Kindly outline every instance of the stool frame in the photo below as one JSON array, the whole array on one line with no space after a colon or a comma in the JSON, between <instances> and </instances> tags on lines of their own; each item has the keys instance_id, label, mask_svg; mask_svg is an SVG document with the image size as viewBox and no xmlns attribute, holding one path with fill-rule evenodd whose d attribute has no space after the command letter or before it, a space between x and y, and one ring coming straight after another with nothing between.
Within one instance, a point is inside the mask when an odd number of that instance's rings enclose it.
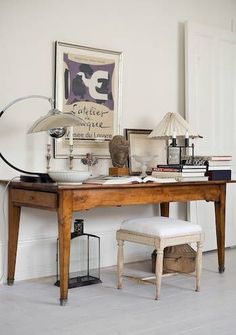
<instances>
[{"instance_id":1,"label":"stool frame","mask_svg":"<svg viewBox=\"0 0 236 335\"><path fill-rule=\"evenodd\" d=\"M124 241L127 241L147 245L153 246L157 250L156 267L155 271L156 281L156 294L155 298L157 301L160 297L161 281L163 273L163 258L164 248L167 247L189 243L197 243L196 264L196 270L195 274L196 280L196 291L200 291L200 280L202 268L202 251L204 236L202 232L187 234L188 235L179 236L161 237L157 235L149 235L123 229L119 229L116 234L116 237L118 245L117 262L117 273L118 281L117 288L121 289L123 285L124 256Z\"/></svg>"}]
</instances>

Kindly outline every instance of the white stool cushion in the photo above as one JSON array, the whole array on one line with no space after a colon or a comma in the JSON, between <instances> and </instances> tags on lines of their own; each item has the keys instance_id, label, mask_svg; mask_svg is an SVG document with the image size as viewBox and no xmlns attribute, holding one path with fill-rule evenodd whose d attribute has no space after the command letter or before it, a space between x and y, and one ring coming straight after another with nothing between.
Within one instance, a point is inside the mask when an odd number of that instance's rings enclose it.
<instances>
[{"instance_id":1,"label":"white stool cushion","mask_svg":"<svg viewBox=\"0 0 236 335\"><path fill-rule=\"evenodd\" d=\"M134 232L150 235L154 235L162 238L169 237L181 236L185 235L201 233L202 231L201 226L187 221L166 217L156 216L158 217L140 218L128 219L123 221L121 225L121 229L128 230Z\"/></svg>"}]
</instances>

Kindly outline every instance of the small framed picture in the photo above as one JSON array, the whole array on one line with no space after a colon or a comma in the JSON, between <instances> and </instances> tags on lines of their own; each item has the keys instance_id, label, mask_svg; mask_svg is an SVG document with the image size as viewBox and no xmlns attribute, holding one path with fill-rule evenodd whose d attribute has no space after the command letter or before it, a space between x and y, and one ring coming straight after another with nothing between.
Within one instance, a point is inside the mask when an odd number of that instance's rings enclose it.
<instances>
[{"instance_id":1,"label":"small framed picture","mask_svg":"<svg viewBox=\"0 0 236 335\"><path fill-rule=\"evenodd\" d=\"M160 163L160 157L158 153L159 152L158 148L161 141L154 139L148 137L152 130L150 129L124 129L124 137L128 140L129 144L129 152L128 161L129 173L132 175L136 175L148 173L149 174L156 165Z\"/></svg>"},{"instance_id":2,"label":"small framed picture","mask_svg":"<svg viewBox=\"0 0 236 335\"><path fill-rule=\"evenodd\" d=\"M69 138L71 138L71 132L73 132L73 154L75 158L85 156L87 152L92 152L100 158L105 158L109 157L109 150L108 145L113 136L120 134L121 85L122 59L122 52L100 49L84 46L66 43L56 41L55 46L55 107L64 113L70 112L79 117L84 121L79 127L69 127L65 136L60 139L55 141L54 153L56 158L66 158L69 153Z\"/></svg>"}]
</instances>

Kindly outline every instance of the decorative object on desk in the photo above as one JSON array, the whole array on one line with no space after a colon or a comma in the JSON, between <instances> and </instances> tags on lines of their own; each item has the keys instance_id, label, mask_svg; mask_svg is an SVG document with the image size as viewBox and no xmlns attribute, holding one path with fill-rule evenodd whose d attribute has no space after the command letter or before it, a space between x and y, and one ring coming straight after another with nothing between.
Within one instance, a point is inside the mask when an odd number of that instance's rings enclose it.
<instances>
[{"instance_id":1,"label":"decorative object on desk","mask_svg":"<svg viewBox=\"0 0 236 335\"><path fill-rule=\"evenodd\" d=\"M155 158L159 156L155 155L153 156L147 155L143 156L137 155L132 155L131 158L135 159L135 161L139 163L141 167L141 175L139 176L143 177L147 176L147 172L148 166L150 169L150 163L152 163Z\"/></svg>"},{"instance_id":2,"label":"decorative object on desk","mask_svg":"<svg viewBox=\"0 0 236 335\"><path fill-rule=\"evenodd\" d=\"M69 145L69 157L68 155L69 163L69 169L72 170L73 168L73 158L74 160L73 151L73 145Z\"/></svg>"},{"instance_id":3,"label":"decorative object on desk","mask_svg":"<svg viewBox=\"0 0 236 335\"><path fill-rule=\"evenodd\" d=\"M70 170L68 171L49 171L48 173L51 178L54 182L63 183L67 183L80 184L91 176L91 173L88 171Z\"/></svg>"},{"instance_id":4,"label":"decorative object on desk","mask_svg":"<svg viewBox=\"0 0 236 335\"><path fill-rule=\"evenodd\" d=\"M94 156L94 154L92 153L86 153L86 156L85 157L81 159L81 161L83 164L88 166L89 167L96 165L98 162L98 157Z\"/></svg>"},{"instance_id":5,"label":"decorative object on desk","mask_svg":"<svg viewBox=\"0 0 236 335\"><path fill-rule=\"evenodd\" d=\"M129 144L129 150L128 163L129 171L131 175L139 175L142 173L141 168L141 164L134 159L134 156L138 157L153 157L153 159L149 162L147 172L151 172L152 168L156 166L159 162L158 163L159 152L157 156L158 140L148 138L148 136L152 130L146 129L124 129L125 137Z\"/></svg>"},{"instance_id":6,"label":"decorative object on desk","mask_svg":"<svg viewBox=\"0 0 236 335\"><path fill-rule=\"evenodd\" d=\"M74 160L73 151L74 147L73 146L73 127L70 127L69 130L69 154L68 158L69 162L69 169L72 170L73 168L73 158Z\"/></svg>"},{"instance_id":7,"label":"decorative object on desk","mask_svg":"<svg viewBox=\"0 0 236 335\"><path fill-rule=\"evenodd\" d=\"M85 256L85 259L79 260L78 264L86 269L81 269L76 271L73 260L71 259L70 268L73 272L69 273L68 289L72 288L94 284L101 283L100 274L100 237L96 235L84 233L84 219L76 219L74 222L74 232L71 233L71 258L76 258L78 259L78 255L82 255ZM55 284L56 286L60 286L59 269L59 240L57 240L57 280ZM92 267L90 270L90 265L92 262Z\"/></svg>"},{"instance_id":8,"label":"decorative object on desk","mask_svg":"<svg viewBox=\"0 0 236 335\"><path fill-rule=\"evenodd\" d=\"M128 167L109 167L109 176L119 177L120 176L127 176L129 175L129 171Z\"/></svg>"},{"instance_id":9,"label":"decorative object on desk","mask_svg":"<svg viewBox=\"0 0 236 335\"><path fill-rule=\"evenodd\" d=\"M191 130L189 125L186 120L183 119L178 113L172 113L168 112L164 117L157 126L153 130L148 137L152 138L167 139L167 164L180 164L182 159L182 155L188 155L194 158L194 146L193 142L190 146L189 138L202 138L202 136ZM184 138L184 145L177 145L177 138ZM169 139L172 139L172 141L169 145Z\"/></svg>"},{"instance_id":10,"label":"decorative object on desk","mask_svg":"<svg viewBox=\"0 0 236 335\"><path fill-rule=\"evenodd\" d=\"M65 127L73 125L79 125L83 120L69 112L67 113L63 113L58 110L54 108L54 100L48 97L40 95L29 95L27 96L21 97L14 100L3 108L0 113L0 118L4 114L6 110L16 103L24 100L37 98L38 99L43 99L47 100L50 104L51 108L46 116L41 117L35 121L28 131L28 134L37 132L48 131L50 136L56 138L62 137L65 133ZM25 174L20 177L22 181L37 182L53 182L47 173L34 172L28 171L18 168L12 164L0 153L0 158L8 165L12 168L16 170ZM49 160L49 154L47 159Z\"/></svg>"},{"instance_id":11,"label":"decorative object on desk","mask_svg":"<svg viewBox=\"0 0 236 335\"><path fill-rule=\"evenodd\" d=\"M46 170L48 171L50 168L50 161L52 156L51 153L51 137L49 134L48 139L46 153Z\"/></svg>"},{"instance_id":12,"label":"decorative object on desk","mask_svg":"<svg viewBox=\"0 0 236 335\"><path fill-rule=\"evenodd\" d=\"M55 93L56 107L65 112L71 111L75 115L82 117L84 120L83 126L74 128L74 158L81 158L88 152L92 152L100 158L109 158L108 144L112 137L120 133L121 86L122 53L114 51L98 49L89 47L61 42L55 42L55 66L56 70L55 81ZM68 157L67 143L69 139L67 135L64 140L55 142L55 158Z\"/></svg>"},{"instance_id":13,"label":"decorative object on desk","mask_svg":"<svg viewBox=\"0 0 236 335\"><path fill-rule=\"evenodd\" d=\"M113 166L116 167L123 168L125 165L127 161L129 151L129 147L128 143L125 139L124 136L118 135L117 135L113 137L109 144L109 150Z\"/></svg>"}]
</instances>

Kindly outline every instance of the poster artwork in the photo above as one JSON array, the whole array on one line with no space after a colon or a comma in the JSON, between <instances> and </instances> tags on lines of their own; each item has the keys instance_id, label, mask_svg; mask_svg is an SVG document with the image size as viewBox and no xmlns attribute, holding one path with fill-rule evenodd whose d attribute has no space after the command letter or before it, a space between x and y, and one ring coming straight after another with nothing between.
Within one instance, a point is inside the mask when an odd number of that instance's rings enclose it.
<instances>
[{"instance_id":1,"label":"poster artwork","mask_svg":"<svg viewBox=\"0 0 236 335\"><path fill-rule=\"evenodd\" d=\"M72 112L84 120L83 124L75 128L73 136L75 140L86 140L99 138L100 139L110 140L112 138L114 131L114 82L113 77L115 65L114 60L104 59L87 56L76 55L68 53L63 54L64 91L63 108L64 112Z\"/></svg>"}]
</instances>

